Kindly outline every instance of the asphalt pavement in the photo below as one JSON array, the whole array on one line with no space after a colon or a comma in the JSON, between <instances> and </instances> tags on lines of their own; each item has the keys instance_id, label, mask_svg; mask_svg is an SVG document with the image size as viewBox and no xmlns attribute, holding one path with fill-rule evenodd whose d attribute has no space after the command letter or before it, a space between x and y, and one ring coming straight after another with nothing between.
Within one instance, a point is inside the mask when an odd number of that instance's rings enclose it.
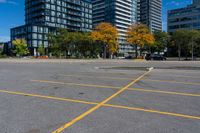
<instances>
[{"instance_id":1,"label":"asphalt pavement","mask_svg":"<svg viewBox=\"0 0 200 133\"><path fill-rule=\"evenodd\" d=\"M200 62L155 61L110 60L45 60L23 59L2 59L0 63L0 133L92 133L200 133ZM155 68L150 71L147 69L151 67Z\"/></svg>"}]
</instances>

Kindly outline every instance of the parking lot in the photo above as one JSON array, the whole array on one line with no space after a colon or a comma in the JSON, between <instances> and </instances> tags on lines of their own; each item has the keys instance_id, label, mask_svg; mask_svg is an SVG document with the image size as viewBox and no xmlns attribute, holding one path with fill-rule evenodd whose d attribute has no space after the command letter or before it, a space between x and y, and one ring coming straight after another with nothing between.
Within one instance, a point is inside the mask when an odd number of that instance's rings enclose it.
<instances>
[{"instance_id":1,"label":"parking lot","mask_svg":"<svg viewBox=\"0 0 200 133\"><path fill-rule=\"evenodd\" d=\"M200 62L178 62L174 61L168 62L158 62L154 61L148 62L117 60L28 60L0 60L0 133L92 133L200 133ZM154 67L153 71L148 69Z\"/></svg>"}]
</instances>

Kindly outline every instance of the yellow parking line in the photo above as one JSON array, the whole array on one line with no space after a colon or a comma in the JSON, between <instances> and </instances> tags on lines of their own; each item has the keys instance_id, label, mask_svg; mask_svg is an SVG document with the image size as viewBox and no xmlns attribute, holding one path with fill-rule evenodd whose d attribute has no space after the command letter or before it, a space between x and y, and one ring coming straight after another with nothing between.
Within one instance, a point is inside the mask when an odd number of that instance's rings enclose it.
<instances>
[{"instance_id":1,"label":"yellow parking line","mask_svg":"<svg viewBox=\"0 0 200 133\"><path fill-rule=\"evenodd\" d=\"M196 97L200 97L200 94L185 93L179 92L168 91L154 90L145 89L135 88L129 88L128 90L136 91L145 92L151 92L156 93L169 94L176 95L187 96Z\"/></svg>"},{"instance_id":2,"label":"yellow parking line","mask_svg":"<svg viewBox=\"0 0 200 133\"><path fill-rule=\"evenodd\" d=\"M72 125L84 118L90 114L98 109L105 104L111 100L115 97L123 92L131 86L140 80L146 75L150 73L152 71L147 71L149 72L146 72L136 79L131 82L127 85L119 90L115 93L104 100L87 111L75 118L69 122L65 124L59 128L52 132L53 133L59 133L61 132Z\"/></svg>"},{"instance_id":3,"label":"yellow parking line","mask_svg":"<svg viewBox=\"0 0 200 133\"><path fill-rule=\"evenodd\" d=\"M66 77L81 77L90 78L94 78L107 79L121 80L132 80L132 78L123 78L117 77L119 78L114 77L100 76L95 76L81 75L71 75L59 74Z\"/></svg>"},{"instance_id":4,"label":"yellow parking line","mask_svg":"<svg viewBox=\"0 0 200 133\"><path fill-rule=\"evenodd\" d=\"M163 74L161 75L156 74L152 75L149 75L153 77L154 76L168 77L174 77L181 78L185 78L196 79L200 79L200 77L193 76L179 75L167 75Z\"/></svg>"},{"instance_id":5,"label":"yellow parking line","mask_svg":"<svg viewBox=\"0 0 200 133\"><path fill-rule=\"evenodd\" d=\"M85 78L83 77L88 78L92 78L107 79L122 80L132 80L132 78L127 78L115 77L101 76L96 76L84 75L86 74L82 75L73 75L63 74L59 74L59 75L67 77L81 77ZM200 79L200 77L189 76L181 75L166 75L162 74L164 75L160 75L158 76L165 77L170 77L185 78L196 79ZM156 74L152 75L149 75L153 77L158 75L159 74L155 75Z\"/></svg>"},{"instance_id":6,"label":"yellow parking line","mask_svg":"<svg viewBox=\"0 0 200 133\"><path fill-rule=\"evenodd\" d=\"M137 111L141 111L150 113L154 113L164 115L174 116L179 117L191 119L195 119L200 120L200 116L194 116L182 114L173 113L160 111L154 110L145 109L141 108L130 107L117 105L105 104L103 105L105 106L117 108L125 109Z\"/></svg>"},{"instance_id":7,"label":"yellow parking line","mask_svg":"<svg viewBox=\"0 0 200 133\"><path fill-rule=\"evenodd\" d=\"M176 95L187 96L196 97L200 97L200 94L185 93L179 92L168 91L156 90L145 89L139 88L128 88L127 90L137 91L144 92L151 92L156 93L169 94ZM107 86L98 85L92 84L82 84L70 83L58 82L54 81L40 80L30 80L33 82L48 83L56 84L69 85L77 86L92 87L102 88L106 88L109 89L107 88L115 89L119 89L122 87Z\"/></svg>"},{"instance_id":8,"label":"yellow parking line","mask_svg":"<svg viewBox=\"0 0 200 133\"><path fill-rule=\"evenodd\" d=\"M120 87L108 86L101 85L89 84L83 84L71 83L59 82L55 81L41 80L29 80L32 82L49 83L55 84L68 85L78 86L91 87L105 88L120 89Z\"/></svg>"},{"instance_id":9,"label":"yellow parking line","mask_svg":"<svg viewBox=\"0 0 200 133\"><path fill-rule=\"evenodd\" d=\"M133 80L130 78L119 78L111 77L101 76L93 77L95 76L81 75L69 75L59 74L67 77L78 77L93 78L108 79L123 80ZM200 83L194 82L183 82L179 81L165 80L158 80L148 79L144 79L144 80L156 82L161 82L176 83L186 84L193 85L200 85ZM180 76L181 79L181 77L196 78L196 79L199 77L185 76ZM178 76L173 76L176 77L180 77Z\"/></svg>"},{"instance_id":10,"label":"yellow parking line","mask_svg":"<svg viewBox=\"0 0 200 133\"><path fill-rule=\"evenodd\" d=\"M46 99L50 99L64 101L73 102L85 104L90 104L95 105L98 103L92 102L83 101L79 100L76 100L64 98L55 97L51 96L40 95L36 94L32 94L19 92L10 91L4 90L0 90L0 92L5 93L17 95L26 96L34 97Z\"/></svg>"},{"instance_id":11,"label":"yellow parking line","mask_svg":"<svg viewBox=\"0 0 200 133\"><path fill-rule=\"evenodd\" d=\"M49 99L61 101L65 101L69 102L80 103L90 105L96 105L100 103L92 102L91 102L79 100L64 98L50 96L35 94L26 93L10 91L4 90L0 90L0 93L5 93L15 95L27 96L32 97L40 98L45 99ZM125 106L109 104L103 104L103 106L116 108L123 109L131 110L136 111L140 111L144 112L160 114L164 115L175 116L185 118L192 119L196 119L200 120L200 116L194 116L182 114L166 112L155 110L150 110L142 108L138 108Z\"/></svg>"},{"instance_id":12,"label":"yellow parking line","mask_svg":"<svg viewBox=\"0 0 200 133\"><path fill-rule=\"evenodd\" d=\"M200 83L194 82L183 82L179 81L165 80L161 80L147 79L142 79L146 81L157 82L161 82L174 83L183 84L194 85L198 85L199 87Z\"/></svg>"}]
</instances>

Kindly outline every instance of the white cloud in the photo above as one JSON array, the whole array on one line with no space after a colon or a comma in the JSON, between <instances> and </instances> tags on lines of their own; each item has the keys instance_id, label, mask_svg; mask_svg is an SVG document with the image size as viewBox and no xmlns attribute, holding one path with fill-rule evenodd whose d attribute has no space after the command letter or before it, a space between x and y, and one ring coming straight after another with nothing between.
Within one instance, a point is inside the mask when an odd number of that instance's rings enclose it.
<instances>
[{"instance_id":1,"label":"white cloud","mask_svg":"<svg viewBox=\"0 0 200 133\"><path fill-rule=\"evenodd\" d=\"M8 36L0 36L0 42L5 42L10 41L10 37ZM0 1L1 1L2 0L0 0Z\"/></svg>"},{"instance_id":2,"label":"white cloud","mask_svg":"<svg viewBox=\"0 0 200 133\"><path fill-rule=\"evenodd\" d=\"M7 1L5 0L0 0L0 3L5 3Z\"/></svg>"},{"instance_id":3,"label":"white cloud","mask_svg":"<svg viewBox=\"0 0 200 133\"><path fill-rule=\"evenodd\" d=\"M10 0L0 0L0 5L2 3L7 4L18 5L18 3L14 1Z\"/></svg>"}]
</instances>

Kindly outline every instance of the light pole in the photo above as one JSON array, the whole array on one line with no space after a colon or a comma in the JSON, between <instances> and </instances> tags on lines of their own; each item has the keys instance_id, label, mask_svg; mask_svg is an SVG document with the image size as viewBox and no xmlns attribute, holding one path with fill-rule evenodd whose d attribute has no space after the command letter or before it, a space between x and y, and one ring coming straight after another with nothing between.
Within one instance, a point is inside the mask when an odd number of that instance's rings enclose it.
<instances>
[{"instance_id":1,"label":"light pole","mask_svg":"<svg viewBox=\"0 0 200 133\"><path fill-rule=\"evenodd\" d=\"M192 62L194 59L194 46L193 39L193 35L192 37Z\"/></svg>"},{"instance_id":2,"label":"light pole","mask_svg":"<svg viewBox=\"0 0 200 133\"><path fill-rule=\"evenodd\" d=\"M194 39L192 34L192 48L191 53L192 51L191 55L192 53L192 62L194 59L194 42L193 38ZM194 18L192 18L192 32L194 29Z\"/></svg>"}]
</instances>

